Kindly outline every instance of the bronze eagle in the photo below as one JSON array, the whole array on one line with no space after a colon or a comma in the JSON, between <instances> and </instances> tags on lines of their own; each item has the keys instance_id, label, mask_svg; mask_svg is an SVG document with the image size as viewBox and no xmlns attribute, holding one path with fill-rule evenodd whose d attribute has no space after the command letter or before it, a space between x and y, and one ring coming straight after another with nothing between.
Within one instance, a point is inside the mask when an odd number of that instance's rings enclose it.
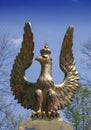
<instances>
[{"instance_id":1,"label":"bronze eagle","mask_svg":"<svg viewBox=\"0 0 91 130\"><path fill-rule=\"evenodd\" d=\"M27 23L25 23L23 39L22 44L20 51L16 57L13 66L11 73L10 83L11 89L12 90L14 95L15 95L15 99L18 99L18 103L22 103L20 104L25 108L34 110L35 112L31 113L33 117L37 116L37 117L41 116L41 117L45 116L50 117L58 117L59 115L57 111L58 110L62 109L70 104L74 95L77 90L79 86L78 79L79 81L79 78L78 73L76 69L75 62L73 55L72 49L73 43L73 34L74 28L72 25L68 27L68 29L64 37L59 58L59 64L60 68L65 74L65 76L63 82L60 84L55 84L52 77L52 58L50 57L51 51L48 47L48 44L45 44L44 48L40 50L40 56L39 56L35 59L40 62L41 66L41 71L37 81L34 83L27 81L25 74L26 69L31 66L33 60L34 52L34 39L32 30L31 25L28 21Z\"/></svg>"}]
</instances>

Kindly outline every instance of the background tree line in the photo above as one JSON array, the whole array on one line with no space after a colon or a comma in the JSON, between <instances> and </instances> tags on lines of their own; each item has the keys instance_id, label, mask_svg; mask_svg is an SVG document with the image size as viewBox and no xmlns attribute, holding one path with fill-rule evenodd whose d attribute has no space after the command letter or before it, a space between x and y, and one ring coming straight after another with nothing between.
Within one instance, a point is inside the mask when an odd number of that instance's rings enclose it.
<instances>
[{"instance_id":1,"label":"background tree line","mask_svg":"<svg viewBox=\"0 0 91 130\"><path fill-rule=\"evenodd\" d=\"M65 115L64 113L65 116L69 121L70 122L73 124L74 128L74 130L90 130L91 128L91 82L88 78L83 76L83 75L80 76L81 82L81 83L78 91L75 96L71 105L67 107L64 111ZM85 69L90 71L91 69L91 41L89 41L83 45L81 49L81 50L83 54L83 58L85 55L85 58L83 59L81 59L81 63L83 64Z\"/></svg>"},{"instance_id":2,"label":"background tree line","mask_svg":"<svg viewBox=\"0 0 91 130\"><path fill-rule=\"evenodd\" d=\"M9 81L11 68L8 67L12 64L13 64L14 57L16 56L16 52L14 50L14 45L9 43L9 42L5 36L0 40L0 130L17 130L18 126L18 124L28 117L26 113L26 115L15 115L14 112L14 108L16 105L16 101L15 103L12 94L10 90ZM71 105L64 110L63 109L64 115L70 123L72 123L74 127L74 130L90 130L91 128L91 91L90 87L91 85L91 81L83 77L81 77L85 83L80 85L79 89L75 96ZM91 69L91 42L85 43L82 49L83 54L85 54L87 59L86 60L85 62L84 62L87 68L87 69Z\"/></svg>"},{"instance_id":3,"label":"background tree line","mask_svg":"<svg viewBox=\"0 0 91 130\"><path fill-rule=\"evenodd\" d=\"M84 87L80 85L78 92L77 92L71 105L67 107L64 111L65 116L69 121L70 122L73 124L74 128L74 130L90 130L91 128L91 90L86 87Z\"/></svg>"},{"instance_id":4,"label":"background tree line","mask_svg":"<svg viewBox=\"0 0 91 130\"><path fill-rule=\"evenodd\" d=\"M4 37L0 39L0 130L17 130L18 128L18 124L22 121L27 117L27 115L23 115L19 114L20 115L15 115L15 109L14 109L16 105L16 101L15 103L12 95L12 92L10 91L9 78L10 80L10 69L11 71L10 67L13 63L14 56L16 55L15 51L13 51L17 49L13 47L15 47L13 43L11 44L9 40L8 41L6 36L4 36Z\"/></svg>"}]
</instances>

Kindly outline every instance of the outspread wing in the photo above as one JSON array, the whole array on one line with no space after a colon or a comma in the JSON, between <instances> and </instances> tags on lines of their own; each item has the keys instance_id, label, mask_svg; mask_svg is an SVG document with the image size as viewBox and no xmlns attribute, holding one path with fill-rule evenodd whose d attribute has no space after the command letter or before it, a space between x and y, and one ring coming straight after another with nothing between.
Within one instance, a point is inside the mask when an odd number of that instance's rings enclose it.
<instances>
[{"instance_id":1,"label":"outspread wing","mask_svg":"<svg viewBox=\"0 0 91 130\"><path fill-rule=\"evenodd\" d=\"M13 67L12 71L11 72L11 77L10 81L11 89L12 90L14 95L15 95L15 99L18 99L18 102L22 104L21 105L28 109L30 109L28 108L34 109L33 100L33 94L36 87L36 83L31 83L27 81L25 75L25 71L32 63L32 61L34 53L34 49L33 34L31 29L31 25L29 23L25 23L24 32L23 38L22 47L20 50L20 51L16 57Z\"/></svg>"},{"instance_id":2,"label":"outspread wing","mask_svg":"<svg viewBox=\"0 0 91 130\"><path fill-rule=\"evenodd\" d=\"M79 84L78 82L79 78L78 73L75 66L75 62L72 51L73 41L73 34L74 28L73 26L69 26L69 27L64 37L64 38L61 51L60 55L59 62L60 67L65 74L65 77L63 83L58 85L55 85L57 94L57 103L58 109L62 109L70 104L72 100L72 98L77 90L78 86L79 88Z\"/></svg>"}]
</instances>

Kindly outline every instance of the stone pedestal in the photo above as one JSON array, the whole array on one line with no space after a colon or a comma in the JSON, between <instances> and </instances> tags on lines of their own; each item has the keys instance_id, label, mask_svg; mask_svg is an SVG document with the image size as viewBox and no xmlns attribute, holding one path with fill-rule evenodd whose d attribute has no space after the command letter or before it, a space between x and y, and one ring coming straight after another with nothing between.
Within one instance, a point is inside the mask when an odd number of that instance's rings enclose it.
<instances>
[{"instance_id":1,"label":"stone pedestal","mask_svg":"<svg viewBox=\"0 0 91 130\"><path fill-rule=\"evenodd\" d=\"M68 122L63 121L63 119L62 118L52 119L47 119L49 118L43 119L33 119L31 118L29 119L24 122L20 124L18 130L73 130L73 126L72 125L67 123Z\"/></svg>"}]
</instances>

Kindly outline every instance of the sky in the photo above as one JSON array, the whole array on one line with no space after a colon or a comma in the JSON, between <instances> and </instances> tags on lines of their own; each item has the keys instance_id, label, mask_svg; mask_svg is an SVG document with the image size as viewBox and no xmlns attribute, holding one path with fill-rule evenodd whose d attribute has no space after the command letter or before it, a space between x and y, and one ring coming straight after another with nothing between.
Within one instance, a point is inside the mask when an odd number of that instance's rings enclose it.
<instances>
[{"instance_id":1,"label":"sky","mask_svg":"<svg viewBox=\"0 0 91 130\"><path fill-rule=\"evenodd\" d=\"M74 39L73 52L75 57L77 70L78 70L80 74L84 75L90 78L90 72L86 70L83 69L83 67L80 62L82 58L84 58L83 54L81 52L81 48L83 44L90 40L91 40L91 0L0 0L0 37L1 37L6 34L8 34L8 39L12 40L11 44L16 44L17 48L18 48L17 52L18 52L21 45L21 42L23 34L23 30L25 22L31 22L32 26L32 30L34 34L35 48L35 57L41 54L39 54L40 49L44 47L45 42L48 42L50 48L52 52L51 57L52 55L53 61L53 75L54 81L58 83L61 82L64 77L62 71L60 71L59 64L59 55L61 48L62 41L66 31L69 25L74 25ZM33 64L30 69L31 70L28 69L26 73L28 79L34 81L37 79L40 72L40 66L37 62L33 62ZM34 73L31 75L32 71ZM35 68L37 68L36 70L35 72Z\"/></svg>"}]
</instances>

